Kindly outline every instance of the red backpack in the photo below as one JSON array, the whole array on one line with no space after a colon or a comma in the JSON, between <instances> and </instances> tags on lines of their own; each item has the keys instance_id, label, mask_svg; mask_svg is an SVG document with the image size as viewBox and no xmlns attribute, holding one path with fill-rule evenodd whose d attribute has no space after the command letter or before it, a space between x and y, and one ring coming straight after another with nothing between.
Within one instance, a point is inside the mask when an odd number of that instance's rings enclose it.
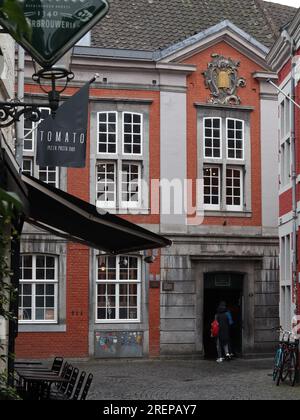
<instances>
[{"instance_id":1,"label":"red backpack","mask_svg":"<svg viewBox=\"0 0 300 420\"><path fill-rule=\"evenodd\" d=\"M217 338L219 336L220 326L218 321L216 320L214 320L211 325L211 335L213 338Z\"/></svg>"}]
</instances>

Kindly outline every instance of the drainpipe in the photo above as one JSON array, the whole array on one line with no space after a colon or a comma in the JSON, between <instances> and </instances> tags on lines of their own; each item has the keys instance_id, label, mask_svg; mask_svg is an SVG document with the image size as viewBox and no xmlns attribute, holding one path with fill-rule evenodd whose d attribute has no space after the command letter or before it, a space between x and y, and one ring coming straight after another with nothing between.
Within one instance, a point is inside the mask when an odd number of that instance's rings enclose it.
<instances>
[{"instance_id":1,"label":"drainpipe","mask_svg":"<svg viewBox=\"0 0 300 420\"><path fill-rule=\"evenodd\" d=\"M298 276L297 267L298 259L297 254L298 244L297 240L298 236L298 221L297 198L297 172L296 139L296 133L295 118L296 108L295 104L296 94L296 61L294 58L295 52L296 52L294 40L288 35L288 40L290 44L291 50L292 69L291 70L291 137L292 169L292 191L293 233L293 251L292 266L293 278L294 300L297 312L297 314L299 309L298 294Z\"/></svg>"},{"instance_id":2,"label":"drainpipe","mask_svg":"<svg viewBox=\"0 0 300 420\"><path fill-rule=\"evenodd\" d=\"M296 145L296 129L295 124L296 106L298 105L295 100L296 98L296 62L295 58L296 48L294 39L290 35L287 30L282 31L282 36L290 45L290 53L292 65L291 74L291 96L290 100L291 104L291 137L292 169L292 202L293 224L293 254L292 263L293 281L294 303L298 314L299 307L298 298L298 279L297 266L298 260L297 253L298 245L297 241L298 223L297 198L297 168Z\"/></svg>"},{"instance_id":3,"label":"drainpipe","mask_svg":"<svg viewBox=\"0 0 300 420\"><path fill-rule=\"evenodd\" d=\"M24 101L24 85L25 77L24 73L25 65L25 54L24 49L20 46L18 46L18 51L17 74L17 99L22 102ZM22 170L23 158L24 131L24 116L22 115L19 120L16 124L16 160L19 166L20 170Z\"/></svg>"}]
</instances>

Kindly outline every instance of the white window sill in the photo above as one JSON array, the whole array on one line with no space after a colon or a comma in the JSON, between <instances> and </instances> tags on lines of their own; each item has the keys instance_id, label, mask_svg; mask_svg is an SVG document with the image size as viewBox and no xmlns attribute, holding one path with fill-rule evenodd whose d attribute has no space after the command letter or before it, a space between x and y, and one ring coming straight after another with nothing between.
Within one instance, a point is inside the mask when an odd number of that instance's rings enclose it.
<instances>
[{"instance_id":1,"label":"white window sill","mask_svg":"<svg viewBox=\"0 0 300 420\"><path fill-rule=\"evenodd\" d=\"M102 212L102 211L106 211L112 214L119 215L149 215L150 213L150 209L146 208L134 208L136 207L128 208L120 208L102 207L101 205L97 204L97 209Z\"/></svg>"},{"instance_id":2,"label":"white window sill","mask_svg":"<svg viewBox=\"0 0 300 420\"><path fill-rule=\"evenodd\" d=\"M251 218L252 216L252 211L235 211L225 210L227 211L221 210L217 211L211 210L205 210L204 215L206 217L226 217L247 218Z\"/></svg>"},{"instance_id":3,"label":"white window sill","mask_svg":"<svg viewBox=\"0 0 300 420\"><path fill-rule=\"evenodd\" d=\"M118 325L135 324L139 324L142 322L139 320L105 320L101 321L97 320L95 322L96 325L113 325L120 324Z\"/></svg>"},{"instance_id":4,"label":"white window sill","mask_svg":"<svg viewBox=\"0 0 300 420\"><path fill-rule=\"evenodd\" d=\"M35 323L27 324L19 323L18 328L19 333L32 333L30 332L36 333L45 332L49 333L54 332L64 332L68 331L66 325L50 324L39 324Z\"/></svg>"}]
</instances>

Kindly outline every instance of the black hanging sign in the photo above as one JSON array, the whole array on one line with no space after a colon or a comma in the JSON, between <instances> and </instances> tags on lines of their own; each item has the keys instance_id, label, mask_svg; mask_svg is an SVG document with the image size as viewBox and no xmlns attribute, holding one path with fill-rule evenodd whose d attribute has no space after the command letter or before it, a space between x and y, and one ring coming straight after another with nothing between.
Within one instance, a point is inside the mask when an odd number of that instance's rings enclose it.
<instances>
[{"instance_id":1,"label":"black hanging sign","mask_svg":"<svg viewBox=\"0 0 300 420\"><path fill-rule=\"evenodd\" d=\"M67 167L80 168L85 167L88 117L88 109L89 91L90 81L83 88L68 100L58 109L54 118L51 115L39 124L37 131L37 164L41 166Z\"/></svg>"},{"instance_id":2,"label":"black hanging sign","mask_svg":"<svg viewBox=\"0 0 300 420\"><path fill-rule=\"evenodd\" d=\"M0 0L0 25L5 28L14 39L44 68L48 68L53 65L70 49L100 20L105 16L109 8L107 0Z\"/></svg>"}]
</instances>

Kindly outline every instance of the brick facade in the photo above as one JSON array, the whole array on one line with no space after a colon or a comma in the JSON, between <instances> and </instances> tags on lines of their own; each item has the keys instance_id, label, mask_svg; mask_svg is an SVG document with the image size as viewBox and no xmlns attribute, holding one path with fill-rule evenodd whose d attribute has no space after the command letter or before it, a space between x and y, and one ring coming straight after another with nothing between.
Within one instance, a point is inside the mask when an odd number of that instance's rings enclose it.
<instances>
[{"instance_id":1,"label":"brick facade","mask_svg":"<svg viewBox=\"0 0 300 420\"><path fill-rule=\"evenodd\" d=\"M248 210L234 214L223 212L216 215L206 214L203 225L188 227L183 216L180 222L161 214L153 214L150 203L148 214L122 215L128 220L168 235L174 242L174 248L164 250L157 256L154 264L144 267L141 325L98 324L94 322L95 315L95 274L91 255L93 251L81 245L66 243L65 314L65 330L59 332L41 331L41 326L34 332L21 328L17 342L17 358L44 358L60 355L67 357L94 357L95 333L113 331L144 332L144 356L154 357L167 354L203 354L203 305L205 276L216 271L233 275L243 274L243 280L241 300L245 298L246 325L243 337L242 353L268 352L275 342L271 329L278 321L278 243L276 222L263 220L264 200L262 189L266 185L262 153L262 81L253 75L267 70L260 59L248 49L247 40L239 40L239 46L219 38L214 42L200 49L195 46L195 52L188 54L188 58L176 58L175 62L161 63L161 70L147 63L132 63L128 60L129 69L116 59L113 65L100 63L97 71L107 74L110 83L105 87L101 82L90 90L90 111L99 102L130 104L146 101L149 107L149 181L162 179L162 172L167 173L171 166L175 173L178 161L178 174L182 171L185 177L195 182L201 176L198 172L199 140L199 112L196 108L197 103L206 104L211 93L205 87L203 73L212 59L211 55L217 53L240 61L239 74L247 80L247 86L238 90L242 107L228 105L220 114L226 116L226 112L245 112L249 118L249 160L247 164L251 169L251 175L245 172L249 183L246 203ZM91 191L93 185L90 147L96 140L89 135L87 153L87 166L83 169L69 169L67 173L66 188L68 192L89 202L93 201ZM77 64L80 83L89 79L92 63ZM167 115L169 126L174 142L168 143L169 138L161 128L164 122L161 115ZM34 98L40 91L27 79L26 93ZM186 150L187 159L178 155L178 146ZM187 118L178 116L177 109L185 108ZM178 130L186 126L186 137L178 135ZM170 292L163 288L164 281L172 285ZM77 90L73 87L67 90L67 95L72 95ZM266 285L268 280L271 285L268 291ZM196 192L192 204L196 204ZM268 162L272 167L278 163ZM167 95L169 102L163 102ZM281 212L285 209L282 203ZM213 110L218 111L217 105Z\"/></svg>"}]
</instances>

